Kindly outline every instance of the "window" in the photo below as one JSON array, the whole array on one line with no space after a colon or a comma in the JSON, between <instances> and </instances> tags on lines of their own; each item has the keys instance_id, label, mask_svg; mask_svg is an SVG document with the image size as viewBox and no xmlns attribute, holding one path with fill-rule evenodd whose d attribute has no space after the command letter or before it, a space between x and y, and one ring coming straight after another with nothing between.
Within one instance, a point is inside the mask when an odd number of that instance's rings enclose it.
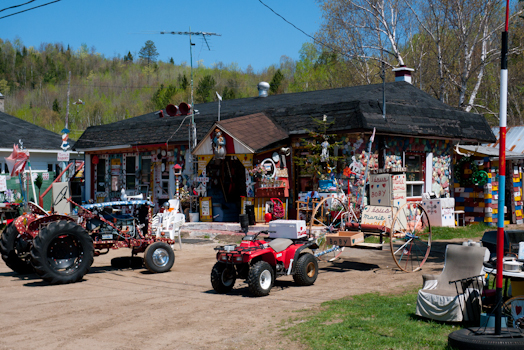
<instances>
[{"instance_id":1,"label":"window","mask_svg":"<svg viewBox=\"0 0 524 350\"><path fill-rule=\"evenodd\" d=\"M135 190L136 186L136 157L134 156L128 156L130 157L126 157L126 189L129 190Z\"/></svg>"},{"instance_id":2,"label":"window","mask_svg":"<svg viewBox=\"0 0 524 350\"><path fill-rule=\"evenodd\" d=\"M405 154L406 180L406 197L418 197L422 196L424 186L423 175L423 170L422 163L424 158L423 155L417 154Z\"/></svg>"},{"instance_id":3,"label":"window","mask_svg":"<svg viewBox=\"0 0 524 350\"><path fill-rule=\"evenodd\" d=\"M96 188L97 192L104 192L105 190L105 185L106 167L106 163L104 159L100 159L99 163L97 164L96 173Z\"/></svg>"}]
</instances>

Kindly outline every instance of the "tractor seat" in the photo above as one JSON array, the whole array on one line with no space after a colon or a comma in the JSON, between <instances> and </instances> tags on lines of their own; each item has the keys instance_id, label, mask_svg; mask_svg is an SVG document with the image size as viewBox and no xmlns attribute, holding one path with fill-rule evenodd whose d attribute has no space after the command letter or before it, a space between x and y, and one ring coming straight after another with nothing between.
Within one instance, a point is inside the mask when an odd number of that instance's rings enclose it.
<instances>
[{"instance_id":1,"label":"tractor seat","mask_svg":"<svg viewBox=\"0 0 524 350\"><path fill-rule=\"evenodd\" d=\"M282 238L277 238L273 240L268 244L276 253L280 252L288 248L294 242L290 239Z\"/></svg>"}]
</instances>

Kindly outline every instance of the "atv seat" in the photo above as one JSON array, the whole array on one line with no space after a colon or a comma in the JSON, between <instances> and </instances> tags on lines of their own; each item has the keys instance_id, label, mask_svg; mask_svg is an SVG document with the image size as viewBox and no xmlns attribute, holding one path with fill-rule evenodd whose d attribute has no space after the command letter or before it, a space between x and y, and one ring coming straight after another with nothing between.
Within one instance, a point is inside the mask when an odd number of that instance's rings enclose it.
<instances>
[{"instance_id":1,"label":"atv seat","mask_svg":"<svg viewBox=\"0 0 524 350\"><path fill-rule=\"evenodd\" d=\"M290 239L282 238L277 238L273 240L268 244L276 253L280 252L288 248L294 242Z\"/></svg>"}]
</instances>

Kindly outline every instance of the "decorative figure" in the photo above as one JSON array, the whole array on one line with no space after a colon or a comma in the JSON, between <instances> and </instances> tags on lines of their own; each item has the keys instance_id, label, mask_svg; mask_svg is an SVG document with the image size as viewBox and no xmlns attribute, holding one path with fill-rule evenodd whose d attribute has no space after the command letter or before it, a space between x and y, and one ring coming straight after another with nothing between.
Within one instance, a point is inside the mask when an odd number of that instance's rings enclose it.
<instances>
[{"instance_id":1,"label":"decorative figure","mask_svg":"<svg viewBox=\"0 0 524 350\"><path fill-rule=\"evenodd\" d=\"M329 144L326 138L325 137L325 141L321 143L322 149L322 151L320 157L321 162L326 162L329 158L329 154L328 150Z\"/></svg>"},{"instance_id":2,"label":"decorative figure","mask_svg":"<svg viewBox=\"0 0 524 350\"><path fill-rule=\"evenodd\" d=\"M216 159L225 159L226 154L226 150L225 148L226 142L225 138L222 134L222 131L216 127L215 131L215 135L213 139L213 149L215 156Z\"/></svg>"}]
</instances>

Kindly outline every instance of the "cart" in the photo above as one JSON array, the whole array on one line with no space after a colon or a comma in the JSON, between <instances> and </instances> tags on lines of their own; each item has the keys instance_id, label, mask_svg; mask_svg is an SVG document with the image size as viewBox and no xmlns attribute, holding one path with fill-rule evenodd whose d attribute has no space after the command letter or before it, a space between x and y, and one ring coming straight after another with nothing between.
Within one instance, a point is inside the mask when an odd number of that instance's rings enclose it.
<instances>
[{"instance_id":1,"label":"cart","mask_svg":"<svg viewBox=\"0 0 524 350\"><path fill-rule=\"evenodd\" d=\"M399 207L373 206L365 206L357 210L343 200L336 198L325 198L314 208L309 225L309 235L317 239L319 247L314 254L318 259L325 261L333 261L338 258L346 247L354 248L381 249L389 245L392 256L398 268L406 272L414 272L420 270L430 254L432 233L428 214L419 202L408 202ZM368 237L376 237L369 242L363 241Z\"/></svg>"}]
</instances>

